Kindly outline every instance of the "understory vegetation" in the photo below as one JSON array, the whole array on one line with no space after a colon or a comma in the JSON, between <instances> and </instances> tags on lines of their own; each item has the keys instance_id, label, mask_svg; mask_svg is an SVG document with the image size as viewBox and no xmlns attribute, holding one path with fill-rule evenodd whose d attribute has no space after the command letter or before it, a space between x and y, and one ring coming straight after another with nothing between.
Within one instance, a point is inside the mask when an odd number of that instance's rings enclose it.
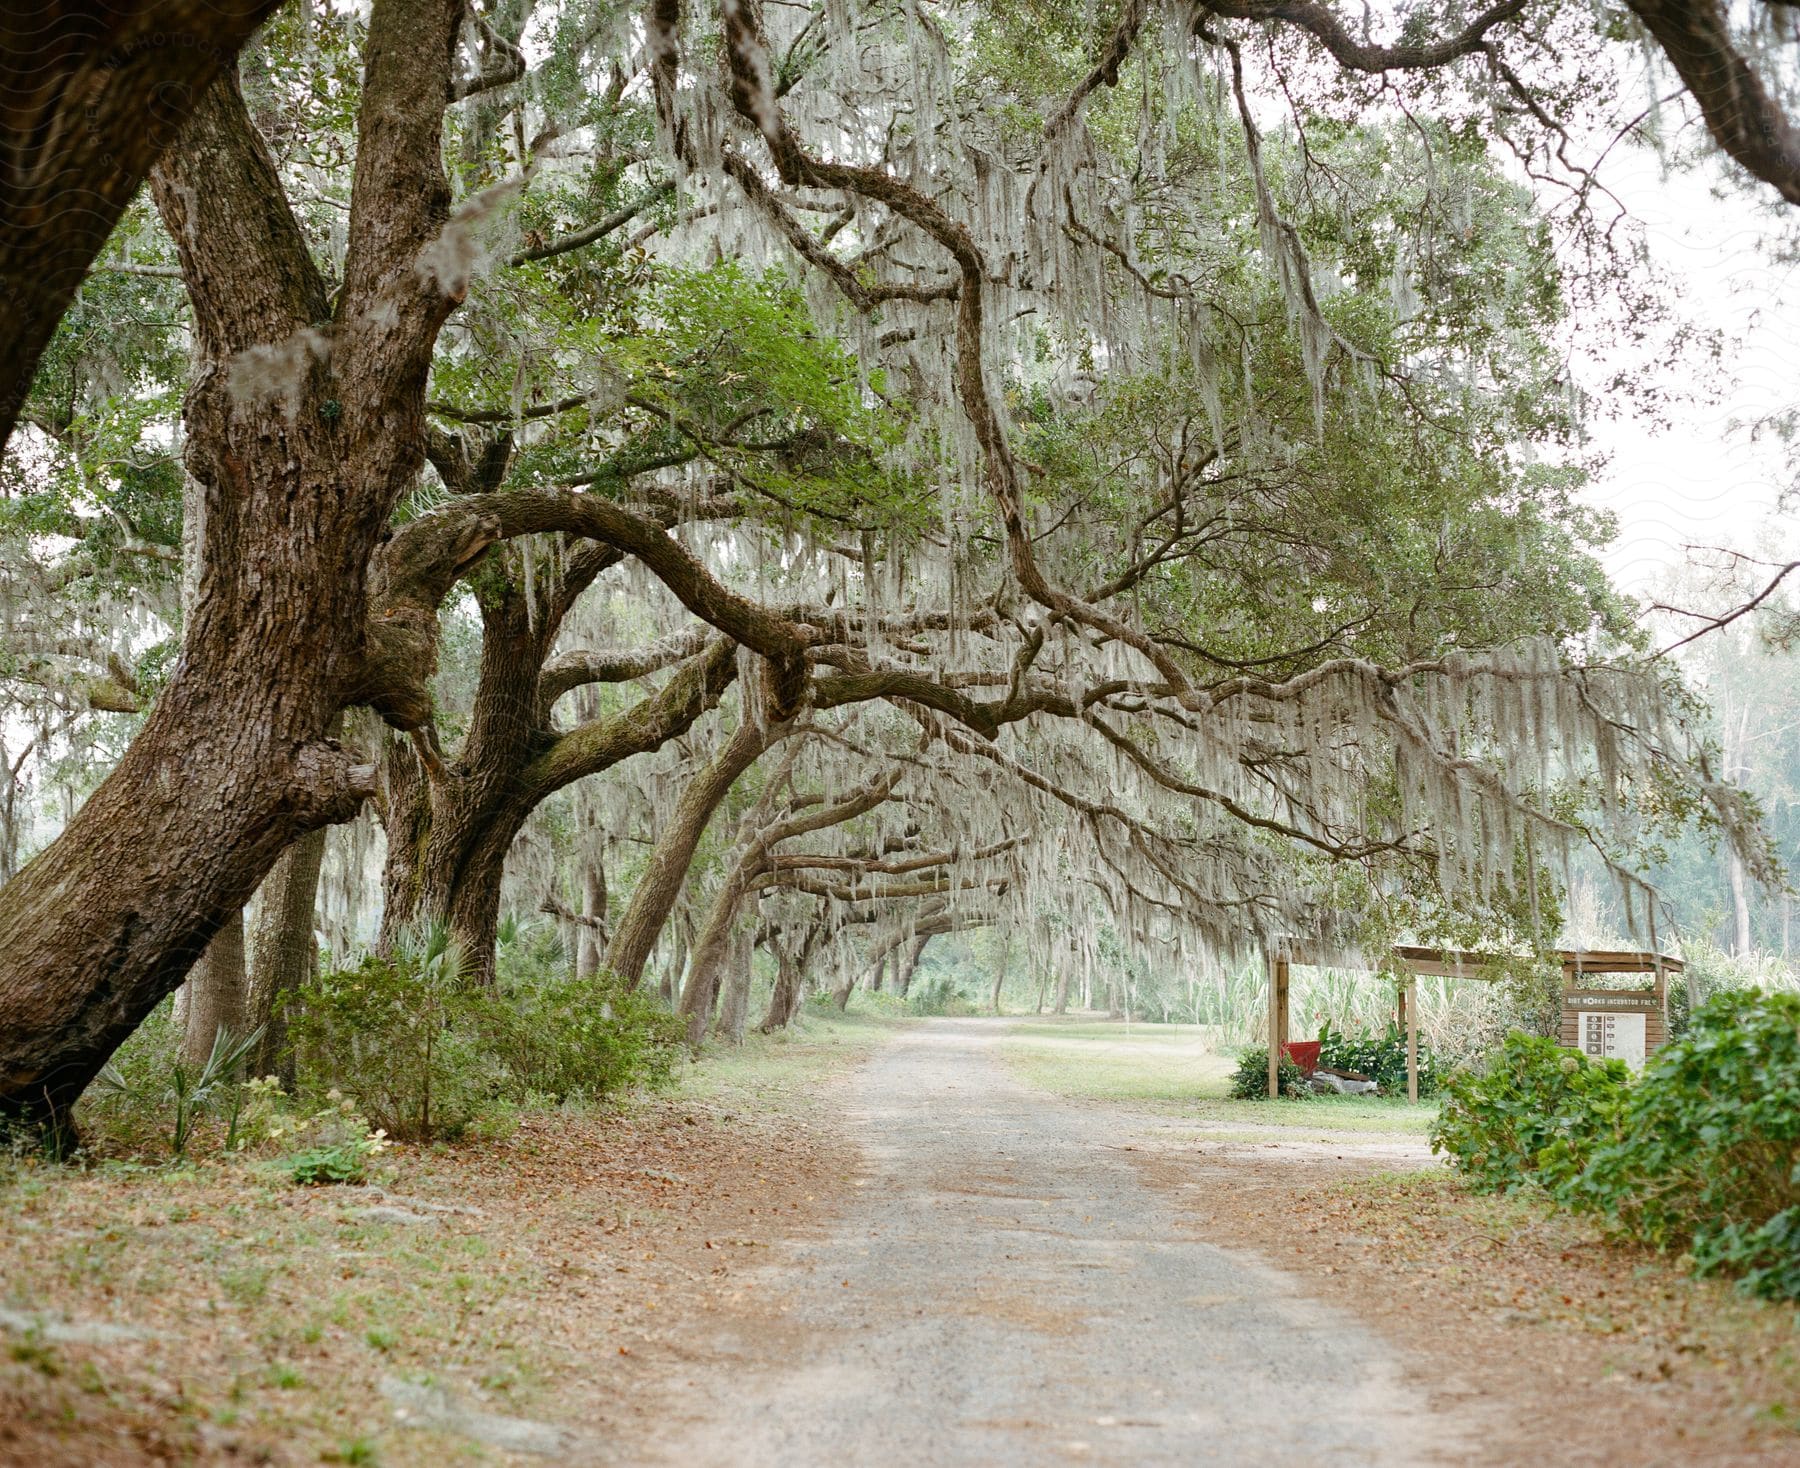
<instances>
[{"instance_id":1,"label":"understory vegetation","mask_svg":"<svg viewBox=\"0 0 1800 1468\"><path fill-rule=\"evenodd\" d=\"M489 1460L502 1449L468 1436L470 1414L594 1425L596 1403L642 1397L641 1368L672 1324L720 1307L777 1239L784 1215L838 1186L855 1162L829 1123L828 1085L888 1031L870 1020L807 1015L797 1027L679 1070L670 1086L611 1107L522 1108L504 1135L473 1126L456 1145L403 1144L352 1155L360 1120L328 1100L260 1112L284 1133L227 1153L219 1120L205 1119L183 1160L166 1159L167 1111L141 1115L143 1149L124 1149L121 1114L89 1112L87 1131L109 1147L60 1166L34 1152L0 1155L0 1462L26 1464L299 1462L409 1468ZM413 1394L447 1393L441 1412L425 1412Z\"/></svg>"},{"instance_id":2,"label":"understory vegetation","mask_svg":"<svg viewBox=\"0 0 1800 1468\"><path fill-rule=\"evenodd\" d=\"M1044 1089L1258 1128L1382 1133L1404 1148L1428 1119L1472 1188L1514 1192L1770 1297L1800 1295L1795 1006L1800 1005L1800 608L1781 513L1638 577L1619 441L1688 448L1715 424L1699 502L1795 480L1800 403L1750 400L1759 362L1787 347L1800 234L1800 5L1667 0L1088 0L69 0L0 30L0 1138L24 1192L87 1189L81 1250L55 1255L71 1290L108 1275L104 1208L159 1214L196 1174L215 1222L241 1183L268 1242L305 1211L312 1289L329 1279L330 1237L400 1179L482 1173L530 1163L565 1123L601 1153L649 1106L665 1161L690 1122L668 1108L760 1065L770 1095L895 1024L958 1019ZM1640 1077L1557 1050L1568 950L1679 953L1665 1049ZM1290 1035L1380 1093L1265 1106L1274 954L1291 956ZM1728 293L1632 209L1634 175L1739 220ZM1406 1109L1408 1035L1392 968L1408 946L1457 955L1405 987L1425 1109ZM392 1349L368 1296L332 1306L365 1367ZM473 1331L486 1286L437 1283L433 1332ZM268 1282L238 1240L206 1242L250 1305ZM658 1197L616 1157L598 1186ZM1312 1095L1299 1066L1280 1064L1281 1095ZM443 1247L420 1272L466 1273Z\"/></svg>"},{"instance_id":3,"label":"understory vegetation","mask_svg":"<svg viewBox=\"0 0 1800 1468\"><path fill-rule=\"evenodd\" d=\"M1318 1032L1318 1065L1343 1071L1376 1084L1381 1095L1408 1095L1408 1044L1405 1030L1392 1019L1379 1031L1346 1033L1333 1027L1327 1018ZM1239 1064L1233 1076L1231 1094L1245 1100L1267 1096L1268 1047L1246 1047L1239 1052ZM1416 1055L1418 1093L1422 1100L1437 1094L1441 1083L1442 1062L1428 1044L1420 1043ZM1320 1093L1306 1081L1308 1073L1284 1054L1280 1067L1279 1090L1283 1097L1313 1097Z\"/></svg>"},{"instance_id":4,"label":"understory vegetation","mask_svg":"<svg viewBox=\"0 0 1800 1468\"><path fill-rule=\"evenodd\" d=\"M384 955L367 955L354 968L328 971L296 990L285 1005L301 1085L310 1091L354 1091L370 1118L397 1140L453 1139L477 1119L495 1120L509 1106L597 1102L634 1087L664 1085L683 1051L683 1027L652 995L630 989L604 970L587 980L571 974L559 948L529 963L502 964L491 988L471 983L455 944L440 930Z\"/></svg>"},{"instance_id":5,"label":"understory vegetation","mask_svg":"<svg viewBox=\"0 0 1800 1468\"><path fill-rule=\"evenodd\" d=\"M473 984L454 942L440 929L408 937L386 954L367 954L351 967L321 971L281 1000L277 1015L292 1045L293 1090L245 1070L255 1036L222 1039L206 1064L195 1071L182 1057L182 1035L165 1006L123 1049L80 1113L89 1149L112 1155L185 1158L200 1131L213 1152L286 1153L303 1181L361 1182L363 1160L385 1142L455 1141L470 1132L504 1136L522 1112L592 1105L668 1084L686 1057L682 1026L653 995L631 990L604 970L587 979L573 975L555 934L505 946L493 986Z\"/></svg>"},{"instance_id":6,"label":"understory vegetation","mask_svg":"<svg viewBox=\"0 0 1800 1468\"><path fill-rule=\"evenodd\" d=\"M1511 1035L1488 1068L1452 1077L1431 1140L1474 1186L1486 1192L1538 1187L1563 1206L1592 1217L1615 1236L1689 1258L1697 1272L1738 1275L1750 1292L1774 1298L1800 1298L1800 994L1751 992L1720 994L1694 1013L1684 1035L1652 1057L1639 1078L1619 1061L1595 1061L1538 1037Z\"/></svg>"}]
</instances>

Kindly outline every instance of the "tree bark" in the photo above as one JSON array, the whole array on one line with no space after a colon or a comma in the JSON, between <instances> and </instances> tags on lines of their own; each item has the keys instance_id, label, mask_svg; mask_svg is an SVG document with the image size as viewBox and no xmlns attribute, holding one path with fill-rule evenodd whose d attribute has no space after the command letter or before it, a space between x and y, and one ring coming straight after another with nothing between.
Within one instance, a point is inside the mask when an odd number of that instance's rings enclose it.
<instances>
[{"instance_id":1,"label":"tree bark","mask_svg":"<svg viewBox=\"0 0 1800 1468\"><path fill-rule=\"evenodd\" d=\"M152 179L157 205L178 248L192 304L199 368L185 405L188 468L206 492L205 571L178 663L137 740L57 840L0 892L0 1108L66 1136L67 1109L108 1056L172 988L291 843L307 831L350 818L376 785L327 732L342 705L367 679L367 568L393 509L423 461L425 384L435 337L461 289L416 266L449 215L439 142L462 0L376 0L369 19L344 285L332 303L231 75L211 85Z\"/></svg>"},{"instance_id":2,"label":"tree bark","mask_svg":"<svg viewBox=\"0 0 1800 1468\"><path fill-rule=\"evenodd\" d=\"M692 914L684 910L676 923L673 949L659 979L658 994L663 1004L673 1010L676 1004L682 977L688 966L688 957L692 950L696 935Z\"/></svg>"},{"instance_id":3,"label":"tree bark","mask_svg":"<svg viewBox=\"0 0 1800 1468\"><path fill-rule=\"evenodd\" d=\"M718 992L721 977L734 941L734 931L742 903L760 863L762 852L753 848L742 853L728 873L690 950L687 980L683 988L678 1011L686 1020L688 1045L698 1048L705 1038Z\"/></svg>"},{"instance_id":4,"label":"tree bark","mask_svg":"<svg viewBox=\"0 0 1800 1468\"><path fill-rule=\"evenodd\" d=\"M896 977L896 991L902 999L908 996L913 977L923 953L935 934L927 931L916 935L907 950Z\"/></svg>"},{"instance_id":5,"label":"tree bark","mask_svg":"<svg viewBox=\"0 0 1800 1468\"><path fill-rule=\"evenodd\" d=\"M577 979L591 980L601 971L604 955L603 942L608 903L607 885L604 866L599 858L590 854L583 864L583 915L590 921L579 928L576 966Z\"/></svg>"},{"instance_id":6,"label":"tree bark","mask_svg":"<svg viewBox=\"0 0 1800 1468\"><path fill-rule=\"evenodd\" d=\"M1749 957L1754 948L1747 874L1742 859L1734 847L1727 845L1727 871L1733 906L1733 931L1732 952L1739 957Z\"/></svg>"},{"instance_id":7,"label":"tree bark","mask_svg":"<svg viewBox=\"0 0 1800 1468\"><path fill-rule=\"evenodd\" d=\"M207 948L188 975L181 1051L184 1064L196 1069L205 1065L221 1030L238 1039L248 1031L244 918L241 909L232 913L217 930Z\"/></svg>"},{"instance_id":8,"label":"tree bark","mask_svg":"<svg viewBox=\"0 0 1800 1468\"><path fill-rule=\"evenodd\" d=\"M776 978L764 1018L759 1027L761 1033L772 1033L789 1025L800 1007L807 965L823 930L819 923L808 924L805 936L797 946L778 943L771 945L778 965Z\"/></svg>"},{"instance_id":9,"label":"tree bark","mask_svg":"<svg viewBox=\"0 0 1800 1468\"><path fill-rule=\"evenodd\" d=\"M559 789L678 736L715 703L735 674L735 649L721 638L681 666L662 688L620 713L579 726L559 736L548 732L549 714L538 693L548 642L547 617L532 619L522 595L510 586L482 593L484 636L480 682L468 735L455 762L433 772L409 743L390 737L386 764L388 843L381 942L390 945L405 927L444 923L456 939L477 981L492 981L505 859L533 810Z\"/></svg>"},{"instance_id":10,"label":"tree bark","mask_svg":"<svg viewBox=\"0 0 1800 1468\"><path fill-rule=\"evenodd\" d=\"M724 988L718 1023L720 1032L731 1045L742 1045L747 1022L750 983L752 978L752 934L740 930L735 935L728 954Z\"/></svg>"},{"instance_id":11,"label":"tree bark","mask_svg":"<svg viewBox=\"0 0 1800 1468\"><path fill-rule=\"evenodd\" d=\"M747 716L704 768L685 786L672 817L658 836L656 845L608 947L607 964L634 989L640 982L645 965L680 894L695 852L713 815L735 783L790 726L762 724Z\"/></svg>"},{"instance_id":12,"label":"tree bark","mask_svg":"<svg viewBox=\"0 0 1800 1468\"><path fill-rule=\"evenodd\" d=\"M319 883L328 835L323 828L305 834L283 854L261 886L258 920L252 936L248 1026L261 1026L264 1031L251 1060L255 1075L275 1075L290 1092L295 1082L293 1055L287 1041L288 1022L282 1001L302 987L316 970L315 918Z\"/></svg>"},{"instance_id":13,"label":"tree bark","mask_svg":"<svg viewBox=\"0 0 1800 1468\"><path fill-rule=\"evenodd\" d=\"M1768 183L1791 205L1800 205L1800 135L1776 97L1732 41L1725 8L1715 0L1626 0L1630 8L1654 38L1700 108L1713 139L1721 149L1754 176Z\"/></svg>"},{"instance_id":14,"label":"tree bark","mask_svg":"<svg viewBox=\"0 0 1800 1468\"><path fill-rule=\"evenodd\" d=\"M157 157L171 145L209 86L280 0L38 0L0 6L0 300L6 303L7 336L0 354L0 451L5 449L40 359L79 286Z\"/></svg>"}]
</instances>

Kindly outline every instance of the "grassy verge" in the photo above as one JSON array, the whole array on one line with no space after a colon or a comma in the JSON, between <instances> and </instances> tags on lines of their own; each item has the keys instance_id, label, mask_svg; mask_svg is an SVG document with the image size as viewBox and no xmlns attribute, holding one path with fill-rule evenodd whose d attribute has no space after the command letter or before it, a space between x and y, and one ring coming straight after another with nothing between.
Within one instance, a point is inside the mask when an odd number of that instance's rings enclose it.
<instances>
[{"instance_id":1,"label":"grassy verge","mask_svg":"<svg viewBox=\"0 0 1800 1468\"><path fill-rule=\"evenodd\" d=\"M741 1046L709 1045L701 1062L685 1069L680 1080L680 1094L699 1105L709 1105L730 1113L752 1109L776 1113L809 1108L821 1083L839 1074L885 1042L900 1027L912 1022L904 1017L880 1013L841 1012L807 1006L786 1029L767 1036L750 1030Z\"/></svg>"},{"instance_id":2,"label":"grassy verge","mask_svg":"<svg viewBox=\"0 0 1800 1468\"><path fill-rule=\"evenodd\" d=\"M511 1135L449 1146L397 1147L375 1159L369 1186L295 1187L275 1161L205 1152L180 1166L109 1162L66 1168L27 1158L0 1165L0 1462L60 1465L213 1462L412 1464L535 1461L508 1448L508 1433L605 1436L645 1400L647 1372L767 1244L828 1202L855 1164L823 1121L818 1083L880 1043L891 1022L810 1015L792 1035L764 1037L683 1068L672 1090L613 1109L525 1112ZM455 1408L449 1415L420 1407L421 1387Z\"/></svg>"},{"instance_id":3,"label":"grassy verge","mask_svg":"<svg viewBox=\"0 0 1800 1468\"><path fill-rule=\"evenodd\" d=\"M1130 1105L1137 1109L1184 1117L1249 1140L1301 1132L1392 1134L1423 1137L1436 1111L1432 1105L1413 1106L1393 1097L1328 1097L1274 1102L1230 1100L1226 1093L1236 1058L1220 1051L1211 1027L1087 1022L1034 1017L1015 1020L1001 1051L1007 1063L1024 1081L1058 1095Z\"/></svg>"}]
</instances>

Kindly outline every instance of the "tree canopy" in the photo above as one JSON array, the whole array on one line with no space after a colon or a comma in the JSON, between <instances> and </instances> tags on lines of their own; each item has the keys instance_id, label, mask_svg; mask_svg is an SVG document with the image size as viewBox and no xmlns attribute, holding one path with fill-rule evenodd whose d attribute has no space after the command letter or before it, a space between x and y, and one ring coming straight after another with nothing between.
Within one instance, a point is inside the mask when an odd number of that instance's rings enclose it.
<instances>
[{"instance_id":1,"label":"tree canopy","mask_svg":"<svg viewBox=\"0 0 1800 1468\"><path fill-rule=\"evenodd\" d=\"M1684 822L1723 835L1753 880L1777 874L1754 804L1730 783L1700 711L1595 559L1613 528L1580 497L1591 462L1571 350L1598 337L1676 344L1696 326L1665 300L1604 189L1606 151L1654 129L1631 77L1648 42L1735 165L1788 203L1800 201L1781 55L1795 20L1772 4L1738 24L1713 5L1422 4L1379 18L1315 3L1042 5L526 0L288 6L191 101L135 204L128 181L17 412L0 515L9 768L6 873L23 853L20 784L68 757L111 772L0 893L0 1095L12 1109L54 1116L312 832L355 822L325 869L325 905L372 942L444 923L484 975L508 912L555 912L585 956L637 980L657 952L696 1037L764 949L785 978L765 1023L782 1024L809 968L841 984L958 927L999 923L1087 953L1121 939L1184 962L1301 942L1346 952L1413 937L1549 944L1572 859L1600 860L1649 938L1659 919L1645 871Z\"/></svg>"}]
</instances>

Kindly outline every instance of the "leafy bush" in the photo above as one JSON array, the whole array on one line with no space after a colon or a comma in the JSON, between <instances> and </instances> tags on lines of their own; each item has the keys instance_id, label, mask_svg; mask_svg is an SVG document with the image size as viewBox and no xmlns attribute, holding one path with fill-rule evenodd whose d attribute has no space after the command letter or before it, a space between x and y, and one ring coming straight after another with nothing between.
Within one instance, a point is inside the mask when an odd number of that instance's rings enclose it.
<instances>
[{"instance_id":1,"label":"leafy bush","mask_svg":"<svg viewBox=\"0 0 1800 1468\"><path fill-rule=\"evenodd\" d=\"M369 1118L394 1139L417 1141L456 1137L503 1084L502 1065L482 1040L477 1022L487 998L470 984L459 951L439 929L397 946L390 956L367 955L353 968L320 973L286 999L289 1033L301 1083L315 1093L337 1088L354 1094Z\"/></svg>"},{"instance_id":2,"label":"leafy bush","mask_svg":"<svg viewBox=\"0 0 1800 1468\"><path fill-rule=\"evenodd\" d=\"M1561 1159L1557 1196L1571 1206L1595 1215L1610 1232L1663 1249L1686 1249L1700 1273L1740 1273L1751 1292L1773 1298L1800 1298L1800 993L1720 992L1693 1015L1687 1035L1655 1054L1622 1109L1618 1124L1586 1157Z\"/></svg>"},{"instance_id":3,"label":"leafy bush","mask_svg":"<svg viewBox=\"0 0 1800 1468\"><path fill-rule=\"evenodd\" d=\"M1617 1134L1620 1114L1631 1089L1631 1070L1620 1060L1595 1061L1559 1047L1553 1040L1514 1032L1485 1070L1458 1072L1445 1082L1445 1102L1429 1133L1432 1150L1445 1153L1479 1191L1508 1191L1531 1181L1559 1182L1578 1170L1593 1147ZM1539 1178L1552 1144L1560 1148L1551 1162L1551 1178Z\"/></svg>"},{"instance_id":4,"label":"leafy bush","mask_svg":"<svg viewBox=\"0 0 1800 1468\"><path fill-rule=\"evenodd\" d=\"M354 1094L375 1125L400 1141L458 1137L489 1115L499 1124L508 1108L598 1099L635 1085L666 1084L683 1052L683 1024L645 991L632 991L610 973L583 980L569 976L559 950L524 942L509 946L496 989L474 986L452 942L440 931L400 944L390 956L369 955L353 968L322 974L298 991L290 1003L290 1030L300 1076L314 1095L330 1087Z\"/></svg>"},{"instance_id":5,"label":"leafy bush","mask_svg":"<svg viewBox=\"0 0 1800 1468\"><path fill-rule=\"evenodd\" d=\"M1253 1100L1268 1099L1268 1047L1243 1048L1239 1053L1237 1066L1230 1080L1228 1094L1235 1099ZM1279 1067L1278 1091L1282 1097L1311 1097L1313 1093L1302 1069L1284 1056Z\"/></svg>"},{"instance_id":6,"label":"leafy bush","mask_svg":"<svg viewBox=\"0 0 1800 1468\"><path fill-rule=\"evenodd\" d=\"M1405 1095L1408 1089L1406 1032L1390 1019L1384 1033L1351 1036L1334 1029L1327 1023L1321 1031L1319 1064L1366 1075L1375 1081L1384 1094ZM1436 1094L1440 1088L1442 1067L1432 1050L1421 1040L1417 1054L1419 1094L1422 1098Z\"/></svg>"},{"instance_id":7,"label":"leafy bush","mask_svg":"<svg viewBox=\"0 0 1800 1468\"><path fill-rule=\"evenodd\" d=\"M684 1024L642 989L632 990L610 972L586 980L555 974L515 978L483 1006L477 1021L505 1072L505 1097L515 1102L597 1100L634 1085L666 1085L684 1051Z\"/></svg>"},{"instance_id":8,"label":"leafy bush","mask_svg":"<svg viewBox=\"0 0 1800 1468\"><path fill-rule=\"evenodd\" d=\"M965 991L956 985L948 975L941 975L926 983L914 987L907 996L905 1006L907 1013L918 1016L968 1016L976 1014L978 1010Z\"/></svg>"}]
</instances>

